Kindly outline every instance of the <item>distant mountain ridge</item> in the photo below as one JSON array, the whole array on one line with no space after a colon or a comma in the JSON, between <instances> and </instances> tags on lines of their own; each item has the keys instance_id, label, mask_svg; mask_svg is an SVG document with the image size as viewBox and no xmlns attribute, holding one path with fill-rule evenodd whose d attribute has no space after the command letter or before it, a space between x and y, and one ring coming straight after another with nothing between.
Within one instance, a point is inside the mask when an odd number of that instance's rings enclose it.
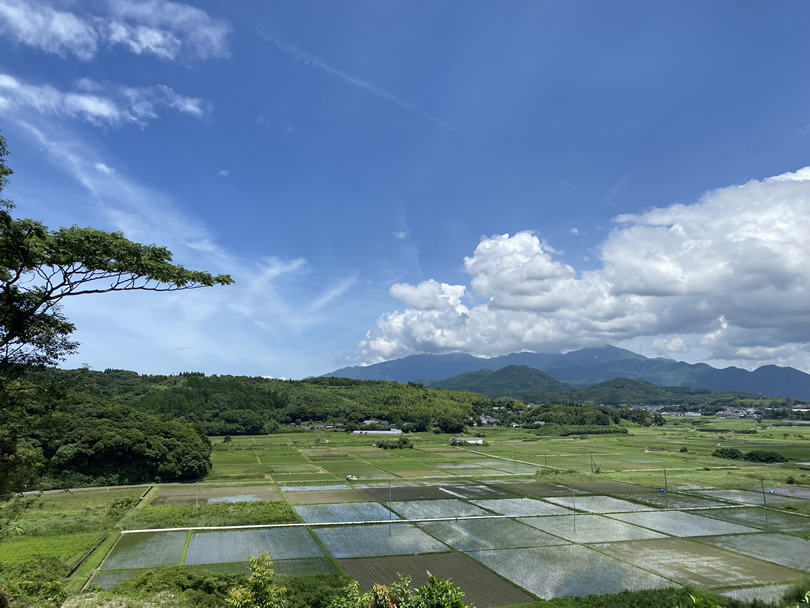
<instances>
[{"instance_id":1,"label":"distant mountain ridge","mask_svg":"<svg viewBox=\"0 0 810 608\"><path fill-rule=\"evenodd\" d=\"M648 358L628 350L610 346L599 348L586 348L562 354L554 353L515 353L488 359L476 357L468 354L416 355L363 367L357 366L339 369L324 376L374 380L391 380L401 382L421 381L429 383L484 369L495 371L511 365L524 366L540 370L557 380L578 387L585 387L619 378L642 380L661 386L687 387L753 393L774 397L790 396L801 399L810 399L810 375L793 368L769 365L750 371L735 367L718 369L704 363L692 364L664 358Z\"/></svg>"},{"instance_id":2,"label":"distant mountain ridge","mask_svg":"<svg viewBox=\"0 0 810 608\"><path fill-rule=\"evenodd\" d=\"M616 405L683 404L698 407L702 404L729 399L757 398L757 394L734 391L721 391L701 388L654 385L646 381L618 378L583 388L579 388L560 382L542 371L524 366L511 365L496 371L480 370L429 383L431 387L450 390L478 392L491 398L510 397L520 399L528 403L555 402L571 402Z\"/></svg>"}]
</instances>

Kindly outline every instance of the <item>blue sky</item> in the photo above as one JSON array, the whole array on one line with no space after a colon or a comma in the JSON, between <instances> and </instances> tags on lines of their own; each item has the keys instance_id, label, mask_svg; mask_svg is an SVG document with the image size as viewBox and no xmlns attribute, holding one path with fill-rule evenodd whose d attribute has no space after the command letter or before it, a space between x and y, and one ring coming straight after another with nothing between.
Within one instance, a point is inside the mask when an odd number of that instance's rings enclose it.
<instances>
[{"instance_id":1,"label":"blue sky","mask_svg":"<svg viewBox=\"0 0 810 608\"><path fill-rule=\"evenodd\" d=\"M468 1L221 2L0 0L0 130L8 142L14 175L7 191L19 216L40 218L50 226L77 224L122 231L132 240L167 245L185 266L233 274L236 285L167 295L136 293L79 298L64 306L82 347L65 365L169 373L182 371L299 377L420 352L467 352L488 357L521 350L562 351L611 343L653 356L753 368L770 362L810 370L810 169L810 80L807 75L809 5L805 2L486 2Z\"/></svg>"}]
</instances>

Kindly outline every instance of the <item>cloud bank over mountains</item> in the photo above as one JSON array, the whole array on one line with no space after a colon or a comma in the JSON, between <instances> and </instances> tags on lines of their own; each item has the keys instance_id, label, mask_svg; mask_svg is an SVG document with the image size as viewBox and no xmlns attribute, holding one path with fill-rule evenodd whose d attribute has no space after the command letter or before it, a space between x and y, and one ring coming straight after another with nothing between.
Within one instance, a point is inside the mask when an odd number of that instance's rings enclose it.
<instances>
[{"instance_id":1,"label":"cloud bank over mountains","mask_svg":"<svg viewBox=\"0 0 810 608\"><path fill-rule=\"evenodd\" d=\"M606 344L623 345L651 356L681 356L743 366L768 362L806 369L810 366L810 230L810 166L793 173L710 191L692 205L677 204L614 218L615 228L599 247L601 268L579 272L561 260L563 255L530 231L484 237L463 264L470 277L469 285L450 285L433 279L413 285L399 283L392 286L389 294L406 305L404 309L383 314L359 346L363 357L371 362L413 354L461 351L480 356L494 356L517 351L561 351Z\"/></svg>"}]
</instances>

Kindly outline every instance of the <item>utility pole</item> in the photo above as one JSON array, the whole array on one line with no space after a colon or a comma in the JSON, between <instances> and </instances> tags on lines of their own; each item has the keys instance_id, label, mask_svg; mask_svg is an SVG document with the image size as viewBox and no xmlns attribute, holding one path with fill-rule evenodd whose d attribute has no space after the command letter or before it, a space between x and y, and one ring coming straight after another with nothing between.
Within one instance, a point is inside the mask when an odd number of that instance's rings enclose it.
<instances>
[{"instance_id":1,"label":"utility pole","mask_svg":"<svg viewBox=\"0 0 810 608\"><path fill-rule=\"evenodd\" d=\"M575 493L573 485L571 486L572 500L572 505L574 510L573 519L574 535L576 535L576 514Z\"/></svg>"}]
</instances>

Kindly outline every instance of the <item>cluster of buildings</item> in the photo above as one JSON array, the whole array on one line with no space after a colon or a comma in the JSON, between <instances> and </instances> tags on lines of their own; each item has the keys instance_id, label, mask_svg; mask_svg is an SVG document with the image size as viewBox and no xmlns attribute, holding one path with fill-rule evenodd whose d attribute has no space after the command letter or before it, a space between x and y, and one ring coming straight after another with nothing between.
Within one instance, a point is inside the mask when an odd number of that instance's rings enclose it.
<instances>
[{"instance_id":1,"label":"cluster of buildings","mask_svg":"<svg viewBox=\"0 0 810 608\"><path fill-rule=\"evenodd\" d=\"M754 419L759 417L760 413L756 408L727 408L715 413L715 416L725 418L747 418Z\"/></svg>"},{"instance_id":2,"label":"cluster of buildings","mask_svg":"<svg viewBox=\"0 0 810 608\"><path fill-rule=\"evenodd\" d=\"M352 431L352 434L357 435L402 435L402 430L390 427L390 422L382 420L367 419L361 423L362 429Z\"/></svg>"}]
</instances>

